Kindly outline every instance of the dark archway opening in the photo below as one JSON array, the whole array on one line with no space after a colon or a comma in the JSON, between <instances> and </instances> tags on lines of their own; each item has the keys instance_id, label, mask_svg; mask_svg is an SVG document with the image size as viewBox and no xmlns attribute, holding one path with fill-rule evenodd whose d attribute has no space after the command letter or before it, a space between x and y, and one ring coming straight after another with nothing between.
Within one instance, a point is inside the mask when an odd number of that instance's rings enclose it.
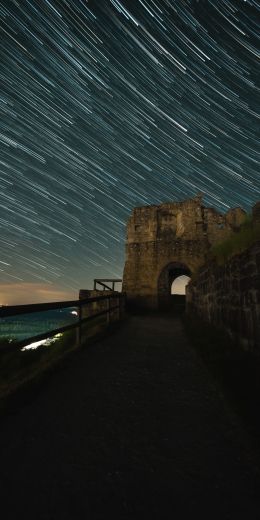
<instances>
[{"instance_id":1,"label":"dark archway opening","mask_svg":"<svg viewBox=\"0 0 260 520\"><path fill-rule=\"evenodd\" d=\"M171 309L177 312L183 312L185 309L185 287L191 276L191 272L189 268L184 264L177 262L172 262L165 267L160 274L158 281L158 305L159 309Z\"/></svg>"}]
</instances>

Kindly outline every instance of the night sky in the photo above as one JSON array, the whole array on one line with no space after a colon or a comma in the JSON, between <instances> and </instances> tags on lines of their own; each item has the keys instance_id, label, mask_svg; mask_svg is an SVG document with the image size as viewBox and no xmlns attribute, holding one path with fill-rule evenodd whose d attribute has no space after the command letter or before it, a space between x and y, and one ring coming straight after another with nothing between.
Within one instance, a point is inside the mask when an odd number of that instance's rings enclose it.
<instances>
[{"instance_id":1,"label":"night sky","mask_svg":"<svg viewBox=\"0 0 260 520\"><path fill-rule=\"evenodd\" d=\"M93 277L122 277L124 261L125 225L132 209L136 206L186 199L203 191L205 203L224 212L230 207L241 206L247 210L260 198L259 141L259 27L260 3L253 0L119 0L0 0L0 162L1 195L0 204L0 304L22 303L77 298L79 288L92 288Z\"/></svg>"}]
</instances>

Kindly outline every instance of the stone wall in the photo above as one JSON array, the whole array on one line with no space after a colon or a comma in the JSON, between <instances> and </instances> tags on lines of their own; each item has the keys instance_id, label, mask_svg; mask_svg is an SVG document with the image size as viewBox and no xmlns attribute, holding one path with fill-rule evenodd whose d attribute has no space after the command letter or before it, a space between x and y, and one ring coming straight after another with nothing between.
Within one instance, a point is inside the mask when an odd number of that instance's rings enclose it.
<instances>
[{"instance_id":1,"label":"stone wall","mask_svg":"<svg viewBox=\"0 0 260 520\"><path fill-rule=\"evenodd\" d=\"M251 247L244 252L233 257L222 266L218 266L215 262L211 262L205 265L200 269L196 281L189 283L186 289L186 309L187 313L195 313L204 320L213 324L218 327L227 331L232 338L244 347L248 349L260 349L260 241L254 243Z\"/></svg>"},{"instance_id":2,"label":"stone wall","mask_svg":"<svg viewBox=\"0 0 260 520\"><path fill-rule=\"evenodd\" d=\"M111 296L110 302L108 298L95 301L81 306L81 315L82 319L95 315L100 312L106 311L110 308L109 314L104 315L104 319L106 319L107 323L119 320L119 319L123 318L125 309L125 303L121 296L122 296L120 292L115 291L103 290L93 290L81 289L79 292L79 300L90 298ZM114 309L112 308L118 306L119 307Z\"/></svg>"},{"instance_id":3,"label":"stone wall","mask_svg":"<svg viewBox=\"0 0 260 520\"><path fill-rule=\"evenodd\" d=\"M123 290L127 295L127 301L137 306L157 308L162 301L166 305L170 295L170 285L180 273L190 275L205 262L206 255L211 245L220 242L238 229L245 217L245 212L239 208L231 209L224 215L212 208L205 207L202 203L202 197L198 195L192 199L188 199L180 202L171 202L158 205L135 208L128 222L127 230L126 259L123 278Z\"/></svg>"}]
</instances>

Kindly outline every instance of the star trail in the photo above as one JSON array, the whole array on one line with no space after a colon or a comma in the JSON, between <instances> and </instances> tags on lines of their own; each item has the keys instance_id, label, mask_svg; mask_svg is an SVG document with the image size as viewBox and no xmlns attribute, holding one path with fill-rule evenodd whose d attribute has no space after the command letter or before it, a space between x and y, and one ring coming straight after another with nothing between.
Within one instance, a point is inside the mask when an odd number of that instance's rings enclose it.
<instances>
[{"instance_id":1,"label":"star trail","mask_svg":"<svg viewBox=\"0 0 260 520\"><path fill-rule=\"evenodd\" d=\"M260 197L259 153L259 27L260 3L250 0L0 0L0 184L0 304L58 300L77 297L79 288L92 288L93 277L122 277L124 259L125 225L132 209L136 206L182 200L203 191L205 203L222 211L239 205L248 210Z\"/></svg>"}]
</instances>

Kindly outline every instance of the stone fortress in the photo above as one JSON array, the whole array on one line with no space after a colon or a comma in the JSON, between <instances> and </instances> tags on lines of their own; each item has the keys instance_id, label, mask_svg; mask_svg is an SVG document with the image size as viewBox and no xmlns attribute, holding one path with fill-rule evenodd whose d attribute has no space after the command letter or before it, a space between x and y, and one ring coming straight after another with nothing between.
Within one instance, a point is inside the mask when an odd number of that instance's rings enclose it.
<instances>
[{"instance_id":1,"label":"stone fortress","mask_svg":"<svg viewBox=\"0 0 260 520\"><path fill-rule=\"evenodd\" d=\"M223 215L215 209L203 206L202 195L200 194L195 197L181 202L170 202L161 204L135 208L132 213L127 226L126 259L123 277L123 285L122 290L127 293L127 300L130 305L155 309L168 306L171 299L171 284L179 276L184 274L190 276L196 270L205 263L206 255L211 246L226 239L232 233L238 230L246 215L245 211L240 208L231 209Z\"/></svg>"}]
</instances>

